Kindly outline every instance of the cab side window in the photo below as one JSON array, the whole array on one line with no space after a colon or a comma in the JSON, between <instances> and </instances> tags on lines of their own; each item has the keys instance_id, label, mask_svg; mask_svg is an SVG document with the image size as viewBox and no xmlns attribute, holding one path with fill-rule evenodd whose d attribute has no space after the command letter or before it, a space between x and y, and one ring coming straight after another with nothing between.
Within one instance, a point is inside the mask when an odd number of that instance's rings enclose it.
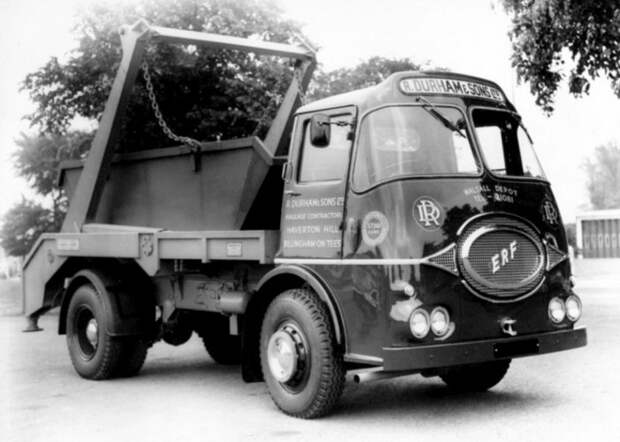
<instances>
[{"instance_id":1,"label":"cab side window","mask_svg":"<svg viewBox=\"0 0 620 442\"><path fill-rule=\"evenodd\" d=\"M300 156L300 167L298 177L298 181L302 183L326 181L336 181L345 179L347 173L351 143L348 137L350 126L348 125L343 126L331 125L331 131L330 144L325 147L316 147L311 144L309 131L310 127L309 118L304 122L304 133ZM345 115L335 115L330 117L330 122L344 121L351 122L351 115L347 114Z\"/></svg>"}]
</instances>

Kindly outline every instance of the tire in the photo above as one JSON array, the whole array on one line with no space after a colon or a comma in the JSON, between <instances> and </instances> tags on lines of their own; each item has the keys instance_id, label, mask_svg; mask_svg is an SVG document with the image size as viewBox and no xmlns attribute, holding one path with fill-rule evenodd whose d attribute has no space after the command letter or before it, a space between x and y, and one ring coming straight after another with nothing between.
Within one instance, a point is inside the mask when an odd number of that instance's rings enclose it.
<instances>
[{"instance_id":1,"label":"tire","mask_svg":"<svg viewBox=\"0 0 620 442\"><path fill-rule=\"evenodd\" d=\"M138 374L145 362L149 346L149 344L138 338L128 337L130 338L124 338L121 344L121 353L116 371L114 376L119 377L131 377Z\"/></svg>"},{"instance_id":2,"label":"tire","mask_svg":"<svg viewBox=\"0 0 620 442\"><path fill-rule=\"evenodd\" d=\"M212 359L217 363L223 365L236 365L241 363L241 343L240 336L230 335L229 330L229 318L218 313L210 313L205 315L204 319L197 331L203 341L204 347Z\"/></svg>"},{"instance_id":3,"label":"tire","mask_svg":"<svg viewBox=\"0 0 620 442\"><path fill-rule=\"evenodd\" d=\"M81 377L88 379L96 380L135 375L141 368L145 360L148 346L140 339L136 337L130 337L114 338L107 333L108 326L112 321L110 310L104 307L105 302L100 293L90 284L84 284L75 291L69 304L67 315L67 345L74 368Z\"/></svg>"},{"instance_id":4,"label":"tire","mask_svg":"<svg viewBox=\"0 0 620 442\"><path fill-rule=\"evenodd\" d=\"M277 407L286 414L296 417L308 419L324 416L330 412L342 394L345 378L345 372L342 354L335 345L333 326L325 305L314 292L306 289L292 289L284 292L276 297L267 308L262 326L260 342L260 354L262 371L270 394ZM292 364L286 364L292 359L296 361ZM278 359L279 354L283 359Z\"/></svg>"},{"instance_id":5,"label":"tire","mask_svg":"<svg viewBox=\"0 0 620 442\"><path fill-rule=\"evenodd\" d=\"M444 381L451 390L462 392L483 392L488 390L498 384L503 378L508 370L511 360L507 359L476 364L448 367L439 370L439 377Z\"/></svg>"}]
</instances>

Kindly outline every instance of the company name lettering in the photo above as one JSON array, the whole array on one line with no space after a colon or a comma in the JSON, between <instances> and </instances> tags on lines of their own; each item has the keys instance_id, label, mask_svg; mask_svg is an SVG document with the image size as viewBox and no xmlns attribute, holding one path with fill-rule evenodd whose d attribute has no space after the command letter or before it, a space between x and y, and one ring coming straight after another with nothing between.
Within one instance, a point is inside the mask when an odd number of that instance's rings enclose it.
<instances>
[{"instance_id":1,"label":"company name lettering","mask_svg":"<svg viewBox=\"0 0 620 442\"><path fill-rule=\"evenodd\" d=\"M487 99L499 102L504 102L503 94L496 88L484 84L452 79L432 78L407 78L400 81L400 85L401 91L406 94L440 94L464 96L468 96Z\"/></svg>"}]
</instances>

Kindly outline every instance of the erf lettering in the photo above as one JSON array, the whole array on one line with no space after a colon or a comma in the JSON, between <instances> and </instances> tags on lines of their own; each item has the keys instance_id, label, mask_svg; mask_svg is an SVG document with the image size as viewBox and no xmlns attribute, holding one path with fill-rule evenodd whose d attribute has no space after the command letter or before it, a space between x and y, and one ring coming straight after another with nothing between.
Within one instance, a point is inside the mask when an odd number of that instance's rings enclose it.
<instances>
[{"instance_id":1,"label":"erf lettering","mask_svg":"<svg viewBox=\"0 0 620 442\"><path fill-rule=\"evenodd\" d=\"M517 246L518 244L516 240L514 240L510 243L508 248L502 248L500 253L494 254L491 259L492 269L492 273L494 274L507 264L514 259L515 254L517 250Z\"/></svg>"}]
</instances>

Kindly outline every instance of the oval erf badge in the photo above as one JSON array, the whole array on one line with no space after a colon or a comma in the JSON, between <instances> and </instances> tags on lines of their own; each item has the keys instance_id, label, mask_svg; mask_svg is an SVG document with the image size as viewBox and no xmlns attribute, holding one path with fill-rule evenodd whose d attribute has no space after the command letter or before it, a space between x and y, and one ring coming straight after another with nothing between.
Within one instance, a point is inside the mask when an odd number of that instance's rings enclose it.
<instances>
[{"instance_id":1,"label":"oval erf badge","mask_svg":"<svg viewBox=\"0 0 620 442\"><path fill-rule=\"evenodd\" d=\"M431 197L424 196L417 199L414 204L412 210L413 217L422 228L426 230L437 230L443 225L444 219L444 212L440 205Z\"/></svg>"},{"instance_id":2,"label":"oval erf badge","mask_svg":"<svg viewBox=\"0 0 620 442\"><path fill-rule=\"evenodd\" d=\"M373 247L382 243L387 236L389 229L389 223L386 216L382 213L378 211L372 211L365 215L362 224L362 237L364 242L369 246Z\"/></svg>"}]
</instances>

